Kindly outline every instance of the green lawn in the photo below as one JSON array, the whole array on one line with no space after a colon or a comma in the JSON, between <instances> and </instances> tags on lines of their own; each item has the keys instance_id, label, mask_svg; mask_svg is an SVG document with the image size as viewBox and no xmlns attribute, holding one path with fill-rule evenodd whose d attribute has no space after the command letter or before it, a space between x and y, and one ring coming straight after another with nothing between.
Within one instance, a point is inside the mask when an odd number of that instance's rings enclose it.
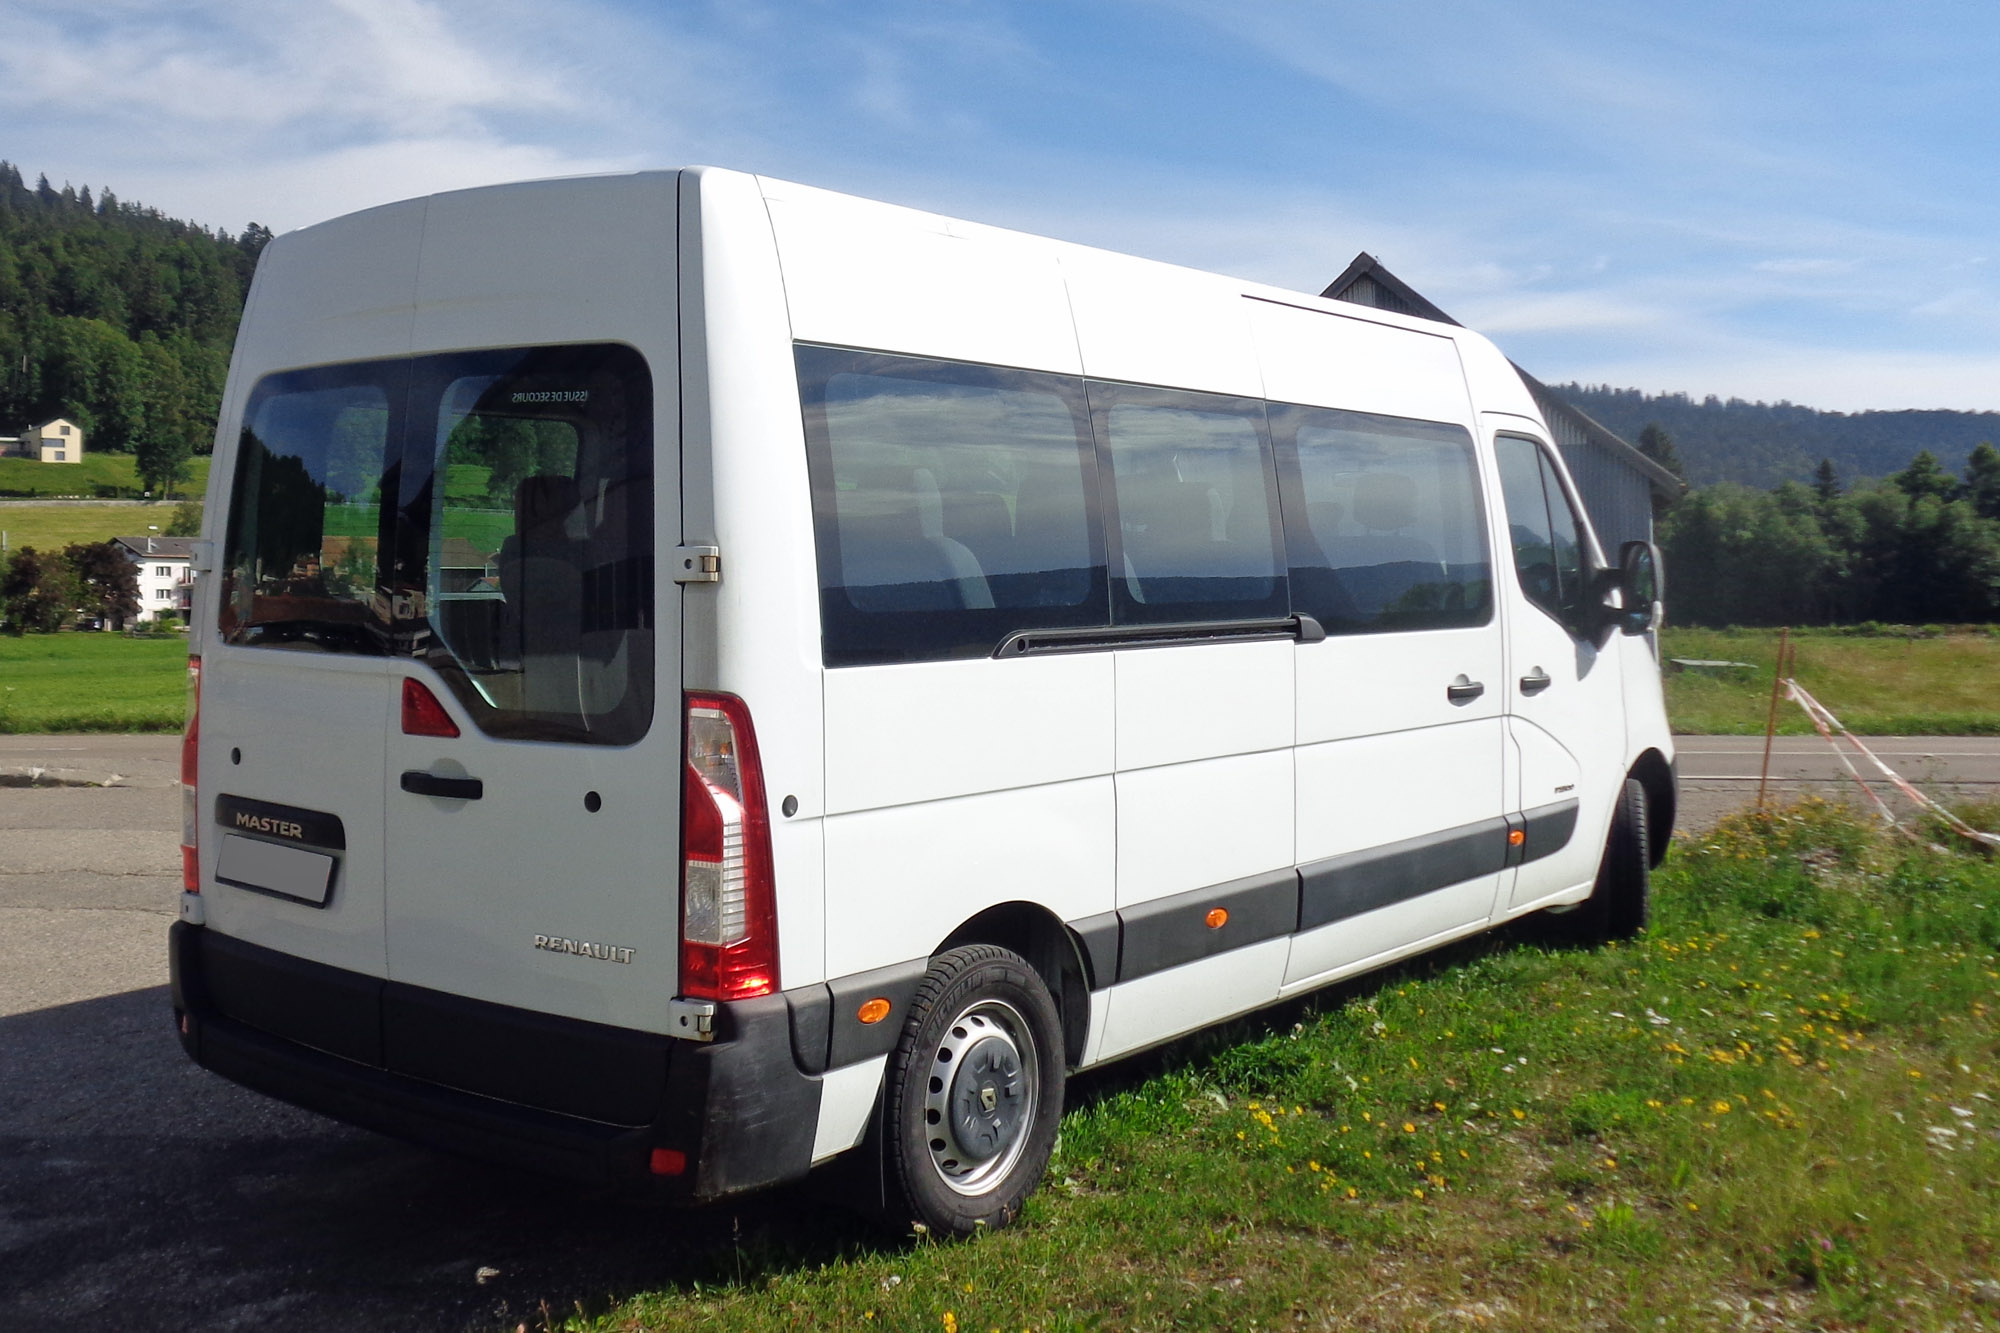
<instances>
[{"instance_id":1,"label":"green lawn","mask_svg":"<svg viewBox=\"0 0 2000 1333\"><path fill-rule=\"evenodd\" d=\"M143 490L132 454L87 453L82 462L71 464L46 464L34 459L16 458L0 459L0 497L142 498ZM199 498L204 494L211 459L205 455L189 459L186 479L175 488L175 498Z\"/></svg>"},{"instance_id":2,"label":"green lawn","mask_svg":"<svg viewBox=\"0 0 2000 1333\"><path fill-rule=\"evenodd\" d=\"M158 502L146 505L115 505L0 503L0 533L4 533L7 552L31 545L39 550L59 550L70 544L104 541L116 536L145 536L149 525L167 529L178 503Z\"/></svg>"},{"instance_id":3,"label":"green lawn","mask_svg":"<svg viewBox=\"0 0 2000 1333\"><path fill-rule=\"evenodd\" d=\"M54 635L0 635L0 733L178 731L183 721L187 648L184 638L130 638L114 633L73 632Z\"/></svg>"},{"instance_id":4,"label":"green lawn","mask_svg":"<svg viewBox=\"0 0 2000 1333\"><path fill-rule=\"evenodd\" d=\"M1795 631L1795 677L1856 733L1884 735L2000 735L2000 701L1992 688L2000 678L2000 632L1978 626L1945 631L1863 634L1824 630ZM1662 641L1665 657L1748 662L1751 669L1668 669L1666 684L1669 712L1678 733L1761 734L1768 714L1778 636L1775 630L1709 630L1669 628ZM1810 734L1812 727L1797 704L1781 701L1778 717L1783 734Z\"/></svg>"},{"instance_id":5,"label":"green lawn","mask_svg":"<svg viewBox=\"0 0 2000 1333\"><path fill-rule=\"evenodd\" d=\"M2000 867L1987 857L1898 845L1827 805L1805 805L1760 822L1742 817L1677 850L1656 880L1656 926L1637 943L1596 951L1549 950L1522 935L1486 941L1243 1023L1075 1085L1049 1181L1014 1228L962 1245L872 1233L805 1187L756 1207L710 1209L716 1242L691 1255L664 1247L649 1286L529 1318L528 1328L761 1330L821 1327L963 1333L993 1329L1994 1329L2000 1325L1992 1288L2000 1242Z\"/></svg>"}]
</instances>

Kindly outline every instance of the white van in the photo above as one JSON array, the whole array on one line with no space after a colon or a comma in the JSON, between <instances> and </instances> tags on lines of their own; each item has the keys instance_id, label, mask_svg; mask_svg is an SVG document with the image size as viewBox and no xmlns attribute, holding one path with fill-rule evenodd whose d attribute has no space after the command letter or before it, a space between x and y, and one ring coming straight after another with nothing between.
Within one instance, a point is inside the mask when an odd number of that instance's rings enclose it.
<instances>
[{"instance_id":1,"label":"white van","mask_svg":"<svg viewBox=\"0 0 2000 1333\"><path fill-rule=\"evenodd\" d=\"M1468 331L717 169L479 188L377 208L277 238L260 261L224 396L194 619L181 919L172 930L173 996L185 1049L205 1067L299 1105L445 1149L704 1200L795 1178L853 1148L871 1154L890 1214L952 1234L1011 1221L1045 1167L1071 1072L1541 909L1565 909L1580 934L1636 931L1676 799L1653 637L1655 553L1635 542L1608 566L1527 389L1492 345Z\"/></svg>"}]
</instances>

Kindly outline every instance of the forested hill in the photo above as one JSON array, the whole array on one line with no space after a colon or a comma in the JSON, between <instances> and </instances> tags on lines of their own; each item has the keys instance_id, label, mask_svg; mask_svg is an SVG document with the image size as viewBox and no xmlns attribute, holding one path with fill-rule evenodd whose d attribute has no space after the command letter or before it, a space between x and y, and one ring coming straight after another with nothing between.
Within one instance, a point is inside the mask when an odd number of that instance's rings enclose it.
<instances>
[{"instance_id":1,"label":"forested hill","mask_svg":"<svg viewBox=\"0 0 2000 1333\"><path fill-rule=\"evenodd\" d=\"M1555 385L1555 392L1625 439L1636 442L1646 424L1659 424L1670 436L1694 486L1729 480L1767 489L1787 480L1810 482L1821 459L1831 459L1842 478L1883 477L1902 470L1920 450L1930 450L1953 474L1961 471L1969 451L1982 441L2000 443L2000 412L1914 411L1826 412L1785 402L1774 404L1708 397L1699 401L1683 393L1652 396L1638 390L1571 384Z\"/></svg>"},{"instance_id":2,"label":"forested hill","mask_svg":"<svg viewBox=\"0 0 2000 1333\"><path fill-rule=\"evenodd\" d=\"M8 434L58 415L84 427L88 450L138 451L143 473L151 455L183 457L209 448L234 335L257 254L271 234L253 222L237 237L166 217L154 209L118 200L108 188L94 200L89 189L53 188L45 176L29 188L17 166L0 160L0 434Z\"/></svg>"}]
</instances>

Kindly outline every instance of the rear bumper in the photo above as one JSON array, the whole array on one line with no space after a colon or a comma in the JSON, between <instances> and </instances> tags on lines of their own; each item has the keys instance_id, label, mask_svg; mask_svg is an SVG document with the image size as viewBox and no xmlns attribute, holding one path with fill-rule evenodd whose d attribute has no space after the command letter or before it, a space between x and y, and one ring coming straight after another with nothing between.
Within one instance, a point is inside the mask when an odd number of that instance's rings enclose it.
<instances>
[{"instance_id":1,"label":"rear bumper","mask_svg":"<svg viewBox=\"0 0 2000 1333\"><path fill-rule=\"evenodd\" d=\"M821 1085L797 1067L787 997L775 995L720 1006L713 1043L693 1043L464 999L307 963L179 921L170 930L172 997L183 1046L197 1063L239 1084L341 1120L445 1151L598 1185L641 1184L690 1201L706 1201L804 1176L810 1167ZM685 1165L676 1175L653 1172L655 1149L681 1154Z\"/></svg>"}]
</instances>

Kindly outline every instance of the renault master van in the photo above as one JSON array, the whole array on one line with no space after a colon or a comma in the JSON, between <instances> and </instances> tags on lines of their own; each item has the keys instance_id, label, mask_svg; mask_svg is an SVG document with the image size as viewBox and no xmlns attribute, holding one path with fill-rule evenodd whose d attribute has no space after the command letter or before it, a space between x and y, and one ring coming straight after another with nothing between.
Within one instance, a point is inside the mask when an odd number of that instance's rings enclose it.
<instances>
[{"instance_id":1,"label":"renault master van","mask_svg":"<svg viewBox=\"0 0 2000 1333\"><path fill-rule=\"evenodd\" d=\"M368 210L277 238L262 255L227 383L199 557L184 755L184 895L172 934L173 1004L187 1053L243 1086L435 1148L704 1201L788 1180L857 1150L882 1209L945 1234L1010 1222L1046 1167L1069 1074L1539 910L1590 936L1635 932L1676 802L1654 639L1657 555L1639 542L1607 561L1520 375L1473 332L728 171L695 169L466 190Z\"/></svg>"}]
</instances>

